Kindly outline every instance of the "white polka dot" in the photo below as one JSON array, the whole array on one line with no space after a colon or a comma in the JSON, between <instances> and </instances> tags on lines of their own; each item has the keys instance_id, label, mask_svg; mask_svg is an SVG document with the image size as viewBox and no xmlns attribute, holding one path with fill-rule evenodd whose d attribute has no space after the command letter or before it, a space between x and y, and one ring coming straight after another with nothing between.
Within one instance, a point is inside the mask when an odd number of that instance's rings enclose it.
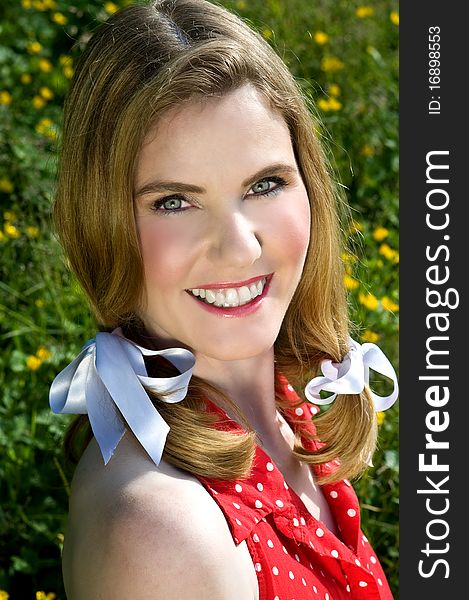
<instances>
[{"instance_id":1,"label":"white polka dot","mask_svg":"<svg viewBox=\"0 0 469 600\"><path fill-rule=\"evenodd\" d=\"M278 499L275 503L276 503L276 505L280 508L282 508L284 505L283 501Z\"/></svg>"},{"instance_id":2,"label":"white polka dot","mask_svg":"<svg viewBox=\"0 0 469 600\"><path fill-rule=\"evenodd\" d=\"M294 554L296 555L294 556L298 563L299 561L300 563L300 556L299 558L298 554Z\"/></svg>"},{"instance_id":3,"label":"white polka dot","mask_svg":"<svg viewBox=\"0 0 469 600\"><path fill-rule=\"evenodd\" d=\"M317 593L317 589L316 586L313 585L313 589L314 593L318 594Z\"/></svg>"},{"instance_id":4,"label":"white polka dot","mask_svg":"<svg viewBox=\"0 0 469 600\"><path fill-rule=\"evenodd\" d=\"M258 483L257 485L257 489L261 492L263 491L264 487L262 483Z\"/></svg>"},{"instance_id":5,"label":"white polka dot","mask_svg":"<svg viewBox=\"0 0 469 600\"><path fill-rule=\"evenodd\" d=\"M351 590L350 585L347 584L346 589L347 592L350 592Z\"/></svg>"},{"instance_id":6,"label":"white polka dot","mask_svg":"<svg viewBox=\"0 0 469 600\"><path fill-rule=\"evenodd\" d=\"M381 579L379 578L378 577L377 581L380 586L384 585L383 584Z\"/></svg>"},{"instance_id":7,"label":"white polka dot","mask_svg":"<svg viewBox=\"0 0 469 600\"><path fill-rule=\"evenodd\" d=\"M349 517L355 517L356 515L356 510L352 508L351 508L347 510L347 513Z\"/></svg>"},{"instance_id":8,"label":"white polka dot","mask_svg":"<svg viewBox=\"0 0 469 600\"><path fill-rule=\"evenodd\" d=\"M372 557L371 555L370 560L373 564L376 564L377 563L377 559L373 556Z\"/></svg>"},{"instance_id":9,"label":"white polka dot","mask_svg":"<svg viewBox=\"0 0 469 600\"><path fill-rule=\"evenodd\" d=\"M274 469L274 467L272 463L270 462L269 461L266 465L267 472L268 471L273 471Z\"/></svg>"},{"instance_id":10,"label":"white polka dot","mask_svg":"<svg viewBox=\"0 0 469 600\"><path fill-rule=\"evenodd\" d=\"M368 542L368 540L364 534L362 537L363 541Z\"/></svg>"},{"instance_id":11,"label":"white polka dot","mask_svg":"<svg viewBox=\"0 0 469 600\"><path fill-rule=\"evenodd\" d=\"M237 518L235 520L238 525L240 526L242 525L241 521Z\"/></svg>"},{"instance_id":12,"label":"white polka dot","mask_svg":"<svg viewBox=\"0 0 469 600\"><path fill-rule=\"evenodd\" d=\"M236 492L240 493L241 491L242 493L242 489L243 489L241 485L240 484L236 484L235 487Z\"/></svg>"},{"instance_id":13,"label":"white polka dot","mask_svg":"<svg viewBox=\"0 0 469 600\"><path fill-rule=\"evenodd\" d=\"M260 541L259 537L255 532L252 537L253 537L253 541L257 543Z\"/></svg>"},{"instance_id":14,"label":"white polka dot","mask_svg":"<svg viewBox=\"0 0 469 600\"><path fill-rule=\"evenodd\" d=\"M300 407L298 407L297 409L296 407L295 414L299 416L303 415L304 412L302 408Z\"/></svg>"},{"instance_id":15,"label":"white polka dot","mask_svg":"<svg viewBox=\"0 0 469 600\"><path fill-rule=\"evenodd\" d=\"M349 480L345 479L344 482L348 487L351 487L351 484Z\"/></svg>"},{"instance_id":16,"label":"white polka dot","mask_svg":"<svg viewBox=\"0 0 469 600\"><path fill-rule=\"evenodd\" d=\"M325 596L325 600L329 600L329 595L326 591Z\"/></svg>"},{"instance_id":17,"label":"white polka dot","mask_svg":"<svg viewBox=\"0 0 469 600\"><path fill-rule=\"evenodd\" d=\"M234 502L233 501L233 506L237 509L239 510L240 509L240 505L238 503Z\"/></svg>"},{"instance_id":18,"label":"white polka dot","mask_svg":"<svg viewBox=\"0 0 469 600\"><path fill-rule=\"evenodd\" d=\"M278 575L279 571L277 567L275 565L272 569L272 571L274 575Z\"/></svg>"},{"instance_id":19,"label":"white polka dot","mask_svg":"<svg viewBox=\"0 0 469 600\"><path fill-rule=\"evenodd\" d=\"M315 406L311 406L310 408L310 412L312 413L312 415L318 414L317 413L319 409Z\"/></svg>"},{"instance_id":20,"label":"white polka dot","mask_svg":"<svg viewBox=\"0 0 469 600\"><path fill-rule=\"evenodd\" d=\"M337 550L336 551L335 549L331 551L331 555L335 558L338 558L339 554Z\"/></svg>"},{"instance_id":21,"label":"white polka dot","mask_svg":"<svg viewBox=\"0 0 469 600\"><path fill-rule=\"evenodd\" d=\"M261 567L262 568L260 563L256 563L255 565L255 569L258 573L259 572L261 571Z\"/></svg>"},{"instance_id":22,"label":"white polka dot","mask_svg":"<svg viewBox=\"0 0 469 600\"><path fill-rule=\"evenodd\" d=\"M287 491L289 488L288 484L284 481L284 486Z\"/></svg>"},{"instance_id":23,"label":"white polka dot","mask_svg":"<svg viewBox=\"0 0 469 600\"><path fill-rule=\"evenodd\" d=\"M368 583L367 585L367 582L363 581L360 581L359 584L360 587L367 587Z\"/></svg>"},{"instance_id":24,"label":"white polka dot","mask_svg":"<svg viewBox=\"0 0 469 600\"><path fill-rule=\"evenodd\" d=\"M256 517L255 516L254 521L257 525L259 523L259 519Z\"/></svg>"},{"instance_id":25,"label":"white polka dot","mask_svg":"<svg viewBox=\"0 0 469 600\"><path fill-rule=\"evenodd\" d=\"M330 492L330 496L335 499L336 498L338 497L338 492L334 490Z\"/></svg>"},{"instance_id":26,"label":"white polka dot","mask_svg":"<svg viewBox=\"0 0 469 600\"><path fill-rule=\"evenodd\" d=\"M213 494L218 495L218 493L215 489L211 488L209 489L211 490Z\"/></svg>"},{"instance_id":27,"label":"white polka dot","mask_svg":"<svg viewBox=\"0 0 469 600\"><path fill-rule=\"evenodd\" d=\"M361 541L362 546L365 546L365 543L363 539Z\"/></svg>"},{"instance_id":28,"label":"white polka dot","mask_svg":"<svg viewBox=\"0 0 469 600\"><path fill-rule=\"evenodd\" d=\"M274 545L271 539L267 540L267 545L271 548L275 547L274 546Z\"/></svg>"},{"instance_id":29,"label":"white polka dot","mask_svg":"<svg viewBox=\"0 0 469 600\"><path fill-rule=\"evenodd\" d=\"M294 391L294 389L292 385L290 384L288 384L287 387L288 390L292 392Z\"/></svg>"},{"instance_id":30,"label":"white polka dot","mask_svg":"<svg viewBox=\"0 0 469 600\"><path fill-rule=\"evenodd\" d=\"M256 508L262 508L262 506L263 506L261 501L260 500L256 500L255 503Z\"/></svg>"},{"instance_id":31,"label":"white polka dot","mask_svg":"<svg viewBox=\"0 0 469 600\"><path fill-rule=\"evenodd\" d=\"M279 598L280 597L276 596L275 595L274 600L279 600Z\"/></svg>"},{"instance_id":32,"label":"white polka dot","mask_svg":"<svg viewBox=\"0 0 469 600\"><path fill-rule=\"evenodd\" d=\"M315 547L312 541L309 542L309 543L311 547L311 548L315 549Z\"/></svg>"},{"instance_id":33,"label":"white polka dot","mask_svg":"<svg viewBox=\"0 0 469 600\"><path fill-rule=\"evenodd\" d=\"M296 528L297 527L299 526L299 522L297 518L293 518L293 524Z\"/></svg>"},{"instance_id":34,"label":"white polka dot","mask_svg":"<svg viewBox=\"0 0 469 600\"><path fill-rule=\"evenodd\" d=\"M301 516L300 521L303 526L306 525L306 522L304 518L302 517Z\"/></svg>"},{"instance_id":35,"label":"white polka dot","mask_svg":"<svg viewBox=\"0 0 469 600\"><path fill-rule=\"evenodd\" d=\"M239 542L238 538L234 537L234 540L237 545Z\"/></svg>"},{"instance_id":36,"label":"white polka dot","mask_svg":"<svg viewBox=\"0 0 469 600\"><path fill-rule=\"evenodd\" d=\"M288 554L288 552L286 548L284 547L286 546L282 546L283 550L285 554Z\"/></svg>"},{"instance_id":37,"label":"white polka dot","mask_svg":"<svg viewBox=\"0 0 469 600\"><path fill-rule=\"evenodd\" d=\"M360 567L361 565L360 561L358 560L360 559L355 559L355 561L356 565Z\"/></svg>"},{"instance_id":38,"label":"white polka dot","mask_svg":"<svg viewBox=\"0 0 469 600\"><path fill-rule=\"evenodd\" d=\"M292 581L295 577L292 571L289 571L289 577Z\"/></svg>"},{"instance_id":39,"label":"white polka dot","mask_svg":"<svg viewBox=\"0 0 469 600\"><path fill-rule=\"evenodd\" d=\"M302 580L302 584L305 586L307 586L307 582L306 581L303 577Z\"/></svg>"},{"instance_id":40,"label":"white polka dot","mask_svg":"<svg viewBox=\"0 0 469 600\"><path fill-rule=\"evenodd\" d=\"M322 537L324 535L324 531L320 528L317 528L316 530L316 534L318 537Z\"/></svg>"}]
</instances>

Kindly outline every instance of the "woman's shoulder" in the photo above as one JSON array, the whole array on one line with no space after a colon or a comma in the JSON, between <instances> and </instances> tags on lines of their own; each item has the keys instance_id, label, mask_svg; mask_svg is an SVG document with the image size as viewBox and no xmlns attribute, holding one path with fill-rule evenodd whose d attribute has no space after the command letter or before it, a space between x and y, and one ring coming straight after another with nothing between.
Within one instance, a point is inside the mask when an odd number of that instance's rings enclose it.
<instances>
[{"instance_id":1,"label":"woman's shoulder","mask_svg":"<svg viewBox=\"0 0 469 600\"><path fill-rule=\"evenodd\" d=\"M117 599L131 597L171 600L182 597L191 589L191 598L216 597L222 599L234 599L229 584L233 577L233 566L246 586L246 598L255 596L249 592L253 583L245 552L234 544L225 519L219 508L196 477L164 462L156 467L131 435L125 434L111 460L105 467L95 440L91 442L77 467L73 480L68 524L65 539L63 562L64 578L69 600L112 597Z\"/></svg>"}]
</instances>

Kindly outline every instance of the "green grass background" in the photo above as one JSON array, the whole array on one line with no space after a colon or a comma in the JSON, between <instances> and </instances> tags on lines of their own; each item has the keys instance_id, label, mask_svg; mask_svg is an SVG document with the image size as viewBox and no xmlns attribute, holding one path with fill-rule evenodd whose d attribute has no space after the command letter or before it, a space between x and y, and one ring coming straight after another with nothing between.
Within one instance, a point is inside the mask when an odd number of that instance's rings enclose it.
<instances>
[{"instance_id":1,"label":"green grass background","mask_svg":"<svg viewBox=\"0 0 469 600\"><path fill-rule=\"evenodd\" d=\"M60 563L71 473L65 467L60 444L69 417L51 415L48 405L48 388L56 373L72 360L95 329L84 297L66 268L51 228L50 211L54 188L62 104L78 54L94 27L125 2L103 2L80 0L9 0L0 6L0 256L0 600L64 599ZM349 232L350 252L344 255L352 318L357 325L355 338L377 342L398 368L398 28L397 0L378 0L362 5L355 0L226 0L222 3L249 21L273 45L315 103L320 123L318 130L353 212L354 223ZM380 417L380 445L369 471L354 484L361 500L363 528L381 560L396 598L398 594L398 504L399 500L398 409L398 404Z\"/></svg>"}]
</instances>

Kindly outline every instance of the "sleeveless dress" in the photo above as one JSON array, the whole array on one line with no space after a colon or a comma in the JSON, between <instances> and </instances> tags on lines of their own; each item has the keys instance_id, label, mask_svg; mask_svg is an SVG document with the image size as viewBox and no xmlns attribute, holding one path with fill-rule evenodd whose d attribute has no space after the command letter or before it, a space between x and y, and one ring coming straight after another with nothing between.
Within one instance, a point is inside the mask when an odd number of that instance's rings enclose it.
<instances>
[{"instance_id":1,"label":"sleeveless dress","mask_svg":"<svg viewBox=\"0 0 469 600\"><path fill-rule=\"evenodd\" d=\"M340 540L320 521L311 515L300 498L288 485L273 460L257 445L250 478L237 481L224 481L197 476L223 512L236 545L246 541L257 576L260 600L392 600L392 595L381 566L369 542L360 529L360 509L354 489L348 480L323 485L322 489L340 533ZM281 375L277 377L278 389L293 406L282 413L294 430L316 432L311 416L320 411L317 407L306 403L298 406L299 400L291 385ZM224 415L223 429L238 431L244 430L213 404L210 408ZM316 450L317 444L303 439L303 446ZM322 466L313 470L317 475L325 470Z\"/></svg>"}]
</instances>

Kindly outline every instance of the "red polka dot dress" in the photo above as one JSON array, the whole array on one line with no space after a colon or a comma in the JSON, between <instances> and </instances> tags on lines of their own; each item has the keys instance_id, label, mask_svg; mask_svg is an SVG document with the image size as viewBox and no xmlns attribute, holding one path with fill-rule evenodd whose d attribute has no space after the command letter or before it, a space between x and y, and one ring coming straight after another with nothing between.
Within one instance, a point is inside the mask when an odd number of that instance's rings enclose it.
<instances>
[{"instance_id":1,"label":"red polka dot dress","mask_svg":"<svg viewBox=\"0 0 469 600\"><path fill-rule=\"evenodd\" d=\"M236 545L246 541L257 575L260 600L297 600L306 599L331 600L392 600L392 595L380 564L367 539L361 531L358 499L350 483L346 480L321 486L342 538L336 537L326 526L311 515L298 495L288 486L279 470L267 454L257 445L252 472L248 479L236 481L224 481L198 477L224 513ZM310 415L318 412L317 406L302 404L283 413L286 420L301 420L301 431L305 427L314 428ZM279 376L279 384L285 397L293 402L298 402L298 397L285 380ZM223 427L240 431L240 426L230 419ZM298 429L299 425L291 422L293 428ZM313 443L302 440L305 446Z\"/></svg>"}]
</instances>

